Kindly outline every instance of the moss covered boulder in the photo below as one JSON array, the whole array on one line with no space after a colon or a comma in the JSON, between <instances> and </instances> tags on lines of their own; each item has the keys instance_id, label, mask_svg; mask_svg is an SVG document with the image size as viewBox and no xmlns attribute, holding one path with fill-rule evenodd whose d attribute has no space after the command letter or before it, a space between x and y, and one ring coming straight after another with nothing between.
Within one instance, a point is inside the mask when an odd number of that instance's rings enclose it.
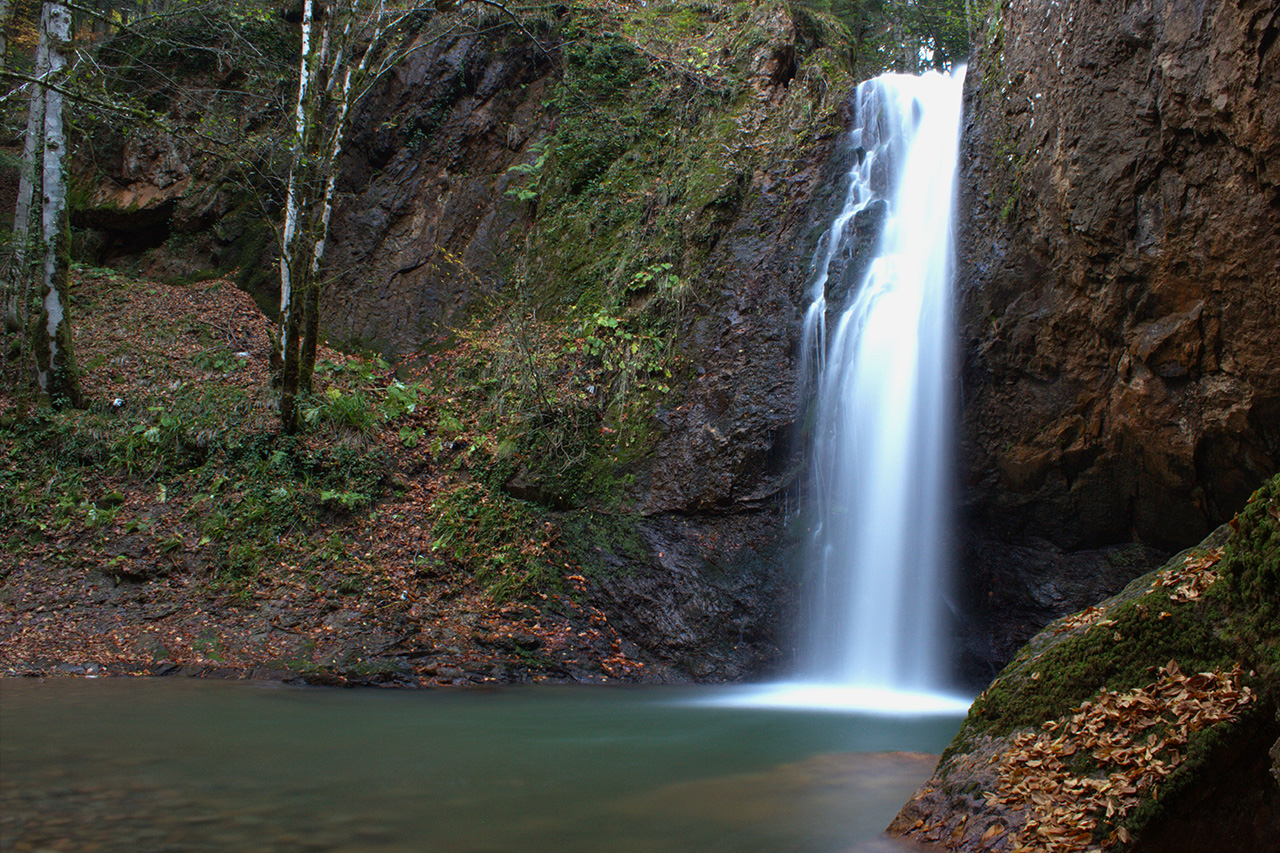
<instances>
[{"instance_id":1,"label":"moss covered boulder","mask_svg":"<svg viewBox=\"0 0 1280 853\"><path fill-rule=\"evenodd\" d=\"M1196 850L1280 851L1280 715L1280 474L1264 485L1232 522L1103 603L1057 621L1032 640L977 700L934 774L897 816L889 831L953 851Z\"/></svg>"}]
</instances>

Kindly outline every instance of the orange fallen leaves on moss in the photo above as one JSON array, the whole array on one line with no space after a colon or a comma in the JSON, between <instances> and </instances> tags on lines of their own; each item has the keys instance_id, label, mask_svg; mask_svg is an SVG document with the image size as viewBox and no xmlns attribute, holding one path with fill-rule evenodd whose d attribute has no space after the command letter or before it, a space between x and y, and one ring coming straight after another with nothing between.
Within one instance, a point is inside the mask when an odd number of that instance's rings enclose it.
<instances>
[{"instance_id":1,"label":"orange fallen leaves on moss","mask_svg":"<svg viewBox=\"0 0 1280 853\"><path fill-rule=\"evenodd\" d=\"M1152 588L1163 588L1174 603L1183 603L1197 600L1218 578L1218 574L1211 570L1222 558L1223 548L1216 548L1203 553L1193 553L1187 556L1181 565L1159 574Z\"/></svg>"},{"instance_id":2,"label":"orange fallen leaves on moss","mask_svg":"<svg viewBox=\"0 0 1280 853\"><path fill-rule=\"evenodd\" d=\"M1077 707L1069 716L1044 723L1040 731L1024 731L1013 738L1012 748L998 755L995 790L983 793L987 804L1024 815L1024 824L1010 836L1013 853L1071 853L1096 848L1095 836L1103 822L1113 827L1181 763L1191 734L1214 724L1235 719L1239 711L1254 699L1248 687L1241 684L1244 673L1238 666L1231 671L1184 674L1173 660L1157 671L1157 679L1147 686L1121 693L1105 692ZM1072 770L1072 758L1083 750L1098 764L1095 773L1084 776ZM1115 827L1103 843L1124 839L1123 827Z\"/></svg>"}]
</instances>

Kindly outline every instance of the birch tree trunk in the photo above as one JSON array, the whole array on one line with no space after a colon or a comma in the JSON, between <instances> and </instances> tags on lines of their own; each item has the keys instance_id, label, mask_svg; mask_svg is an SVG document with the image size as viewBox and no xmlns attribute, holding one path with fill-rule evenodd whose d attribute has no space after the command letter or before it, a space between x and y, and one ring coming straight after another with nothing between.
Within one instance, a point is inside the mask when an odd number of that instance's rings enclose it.
<instances>
[{"instance_id":1,"label":"birch tree trunk","mask_svg":"<svg viewBox=\"0 0 1280 853\"><path fill-rule=\"evenodd\" d=\"M44 87L43 153L41 175L41 220L42 256L39 314L33 332L32 350L35 358L37 382L40 392L56 405L81 405L82 399L73 353L69 293L70 278L69 233L65 172L66 139L63 124L63 95L55 87ZM48 63L47 80L56 83L65 74L71 45L71 12L59 2L45 2L42 11L42 35L47 44Z\"/></svg>"},{"instance_id":2,"label":"birch tree trunk","mask_svg":"<svg viewBox=\"0 0 1280 853\"><path fill-rule=\"evenodd\" d=\"M319 329L319 290L336 183L336 171L349 115L353 81L362 77L383 33L377 17L384 11L380 2L367 8L357 0L342 0L325 6L318 17L314 0L304 0L299 78L290 174L285 206L280 266L281 280L281 385L280 408L283 431L290 433L299 429L297 396L311 391ZM371 42L356 65L352 66L351 44L362 24L373 30L363 34Z\"/></svg>"},{"instance_id":3,"label":"birch tree trunk","mask_svg":"<svg viewBox=\"0 0 1280 853\"><path fill-rule=\"evenodd\" d=\"M334 0L322 4L312 0L303 0L302 44L290 171L282 232L280 271L281 276L280 407L283 430L293 432L299 428L297 396L310 391L319 335L320 287L342 143L354 105L370 85L405 55L392 46L393 39L410 31L404 25L429 10L425 3L389 3L385 0ZM484 4L515 15L497 0L479 0ZM453 2L436 3L435 8L452 7Z\"/></svg>"},{"instance_id":4,"label":"birch tree trunk","mask_svg":"<svg viewBox=\"0 0 1280 853\"><path fill-rule=\"evenodd\" d=\"M40 206L33 207L33 200L41 194L40 166L43 156L43 142L45 115L45 88L35 83L27 83L30 88L29 104L12 233L9 266L5 271L3 311L5 327L14 332L25 329L32 275L31 260L35 236L40 233L40 227L32 221ZM35 62L34 78L41 81L49 74L48 45L42 12Z\"/></svg>"},{"instance_id":5,"label":"birch tree trunk","mask_svg":"<svg viewBox=\"0 0 1280 853\"><path fill-rule=\"evenodd\" d=\"M8 29L14 8L11 0L0 0L0 71L7 69L7 49L8 45L7 38Z\"/></svg>"},{"instance_id":6,"label":"birch tree trunk","mask_svg":"<svg viewBox=\"0 0 1280 853\"><path fill-rule=\"evenodd\" d=\"M316 49L313 42L314 0L304 0L298 84L289 176L286 197L280 261L281 301L281 349L280 414L284 431L291 434L298 430L297 396L300 390L299 373L301 300L297 296L298 287L306 285L299 279L307 266L298 264L303 239L308 191L308 139L314 125L314 116L310 115L312 73Z\"/></svg>"}]
</instances>

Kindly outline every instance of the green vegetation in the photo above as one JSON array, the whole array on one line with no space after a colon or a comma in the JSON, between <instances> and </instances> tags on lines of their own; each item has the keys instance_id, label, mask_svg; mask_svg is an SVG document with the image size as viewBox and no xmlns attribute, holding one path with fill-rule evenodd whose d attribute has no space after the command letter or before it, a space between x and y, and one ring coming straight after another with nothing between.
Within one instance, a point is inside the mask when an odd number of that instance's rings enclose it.
<instances>
[{"instance_id":1,"label":"green vegetation","mask_svg":"<svg viewBox=\"0 0 1280 853\"><path fill-rule=\"evenodd\" d=\"M10 462L0 473L0 527L13 535L5 538L14 548L83 527L96 532L98 545L121 534L145 536L155 552L191 551L211 580L225 582L248 582L268 564L299 548L309 530L337 504L345 511L367 507L383 490L383 463L377 450L356 445L293 441L253 427L253 400L243 390L208 384L178 388L165 402L119 412L99 405L86 410L41 411L8 424L1 439ZM145 509L125 494L146 493ZM83 556L93 556L94 544L89 544Z\"/></svg>"},{"instance_id":2,"label":"green vegetation","mask_svg":"<svg viewBox=\"0 0 1280 853\"><path fill-rule=\"evenodd\" d=\"M796 149L831 131L839 104L852 85L842 33L802 46L796 67L774 80L754 76L792 48L785 4L660 2L624 7L578 5L559 25L563 70L548 107L556 118L555 131L533 143L528 161L508 169L510 196L529 205L531 224L526 250L509 271L515 286L472 305L471 319L423 362L432 386L429 418L406 429L405 441L418 442L457 475L453 490L438 497L440 550L477 577L509 589L555 586L566 561L554 547L544 551L537 532L548 524L558 529L586 516L627 518L629 490L658 436L655 413L678 404L678 389L690 372L679 346L680 332L708 298L707 288L725 286L707 266L712 249L727 227L751 202L750 177L759 170L786 175ZM506 536L525 544L508 553L495 546Z\"/></svg>"},{"instance_id":3,"label":"green vegetation","mask_svg":"<svg viewBox=\"0 0 1280 853\"><path fill-rule=\"evenodd\" d=\"M1226 582L1218 593L1225 600L1231 614L1228 625L1229 635L1238 647L1248 651L1269 682L1274 696L1280 700L1280 474L1261 486L1234 520L1235 534L1225 548L1220 570Z\"/></svg>"},{"instance_id":4,"label":"green vegetation","mask_svg":"<svg viewBox=\"0 0 1280 853\"><path fill-rule=\"evenodd\" d=\"M970 49L970 34L975 30L975 22L968 19L969 4L960 0L916 0L912 2L895 2L891 0L796 0L793 4L797 11L809 18L814 28L823 31L843 31L851 44L850 59L858 78L865 79L885 71L919 72L930 68L947 69L967 61Z\"/></svg>"},{"instance_id":5,"label":"green vegetation","mask_svg":"<svg viewBox=\"0 0 1280 853\"><path fill-rule=\"evenodd\" d=\"M431 549L463 565L473 567L477 579L498 601L548 588L558 588L560 574L548 557L556 535L554 523L542 519L535 507L477 483L464 483L440 495L431 507L435 519L431 532L434 539Z\"/></svg>"},{"instance_id":6,"label":"green vegetation","mask_svg":"<svg viewBox=\"0 0 1280 853\"><path fill-rule=\"evenodd\" d=\"M1153 663L1176 659L1185 670L1200 671L1210 669L1230 654L1230 649L1196 611L1200 608L1193 602L1174 604L1163 589L1144 594L1107 612L1104 624L1064 639L1039 655L1021 656L975 701L970 717L979 730L997 736L1063 716L1101 690L1117 692L1150 682ZM1028 690L1025 680L1034 676L1034 690Z\"/></svg>"},{"instance_id":7,"label":"green vegetation","mask_svg":"<svg viewBox=\"0 0 1280 853\"><path fill-rule=\"evenodd\" d=\"M86 376L99 395L85 410L0 409L0 536L11 567L30 557L135 581L176 571L233 593L293 572L309 573L340 560L353 550L357 518L366 518L386 495L390 462L381 434L395 435L415 408L423 386L385 379L386 365L345 359L323 364L324 392L308 400L309 430L303 437L277 435L261 356L266 340L253 344L255 355L234 352L226 336L252 334L248 329L228 331L244 302L232 300L232 312L209 322L173 307L186 303L216 306L228 295L222 282L195 289L146 284L101 271L81 270L76 295L85 310ZM104 385L120 397L103 399ZM312 542L320 529L332 534Z\"/></svg>"},{"instance_id":8,"label":"green vegetation","mask_svg":"<svg viewBox=\"0 0 1280 853\"><path fill-rule=\"evenodd\" d=\"M200 346L184 356L185 366L206 378L129 400L122 411L102 407L42 419L14 449L18 460L56 446L48 464L64 464L62 513L107 512L71 485L109 467L112 491L127 495L143 481L182 524L159 524L166 554L182 554L224 579L250 580L263 566L324 561L303 537L330 518L377 513L392 455L409 451L442 473L431 500L432 564L474 578L499 597L555 587L570 561L555 548L560 525L590 517L629 519L629 491L658 435L654 414L673 405L690 370L679 349L680 332L720 282L707 264L718 238L753 201L753 174L788 175L796 151L830 133L849 88L852 45L840 26L795 44L788 6L782 2L710 4L684 1L641 4L582 4L521 10L529 29L558 51L560 77L545 103L555 127L532 145L526 162L511 168L508 195L527 206L529 237L501 293L473 303L470 318L416 372L356 359L318 365L316 393L298 401L305 434L295 442L274 435L263 377L209 328L154 329L156 340L193 335ZM268 315L275 311L274 227L284 173L280 93L291 85L298 33L273 10L232 4L210 18L175 16L153 20L103 41L99 52L108 91L159 114L198 149L199 193L177 199L185 217L217 209L215 238ZM114 161L125 137L107 117L86 113L77 119L91 163ZM394 131L415 150L449 111L451 99ZM39 498L25 482L21 507L6 507L3 522L20 525ZM528 38L494 12L494 44ZM101 174L78 177L79 204L89 205ZM110 371L123 351L91 353L92 370ZM201 81L191 94L173 86L178 78ZM184 51L197 33L203 47ZM468 90L460 74L453 94Z\"/></svg>"},{"instance_id":9,"label":"green vegetation","mask_svg":"<svg viewBox=\"0 0 1280 853\"><path fill-rule=\"evenodd\" d=\"M433 549L469 571L499 597L557 587L565 561L555 546L564 512L590 507L618 507L627 466L648 449L645 417L636 411L651 394L660 394L664 375L641 358L646 348L620 335L604 334L597 345L528 314L460 332L453 347L432 356L426 368L432 383L427 411L408 435L455 473L434 501ZM640 425L624 427L632 416Z\"/></svg>"}]
</instances>

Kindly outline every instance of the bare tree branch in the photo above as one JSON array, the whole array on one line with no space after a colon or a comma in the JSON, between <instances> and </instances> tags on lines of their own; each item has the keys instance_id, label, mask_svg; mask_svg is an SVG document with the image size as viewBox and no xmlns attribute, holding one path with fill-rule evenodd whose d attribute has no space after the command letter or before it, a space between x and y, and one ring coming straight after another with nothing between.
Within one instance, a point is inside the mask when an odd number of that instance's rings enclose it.
<instances>
[{"instance_id":1,"label":"bare tree branch","mask_svg":"<svg viewBox=\"0 0 1280 853\"><path fill-rule=\"evenodd\" d=\"M0 98L0 106L4 106L8 101L27 92L27 85L37 85L62 95L77 103L95 107L147 122L158 127L167 129L167 125L161 117L151 111L117 102L100 100L81 91L53 82L48 76L41 78L6 69L0 71L0 78L27 84L16 88Z\"/></svg>"}]
</instances>

